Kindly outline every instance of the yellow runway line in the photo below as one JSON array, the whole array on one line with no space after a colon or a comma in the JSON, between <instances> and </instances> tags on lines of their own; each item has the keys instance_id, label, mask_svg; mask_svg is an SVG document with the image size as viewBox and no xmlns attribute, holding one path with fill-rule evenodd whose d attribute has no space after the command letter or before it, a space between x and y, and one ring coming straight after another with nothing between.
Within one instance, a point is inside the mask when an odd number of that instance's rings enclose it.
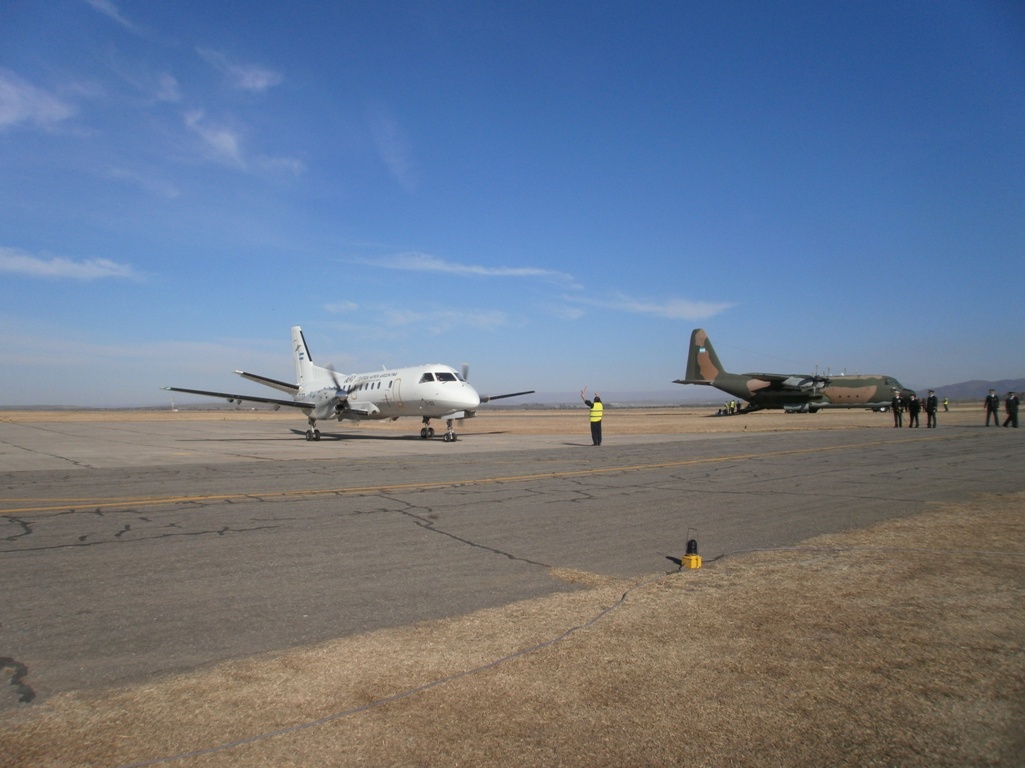
<instances>
[{"instance_id":1,"label":"yellow runway line","mask_svg":"<svg viewBox=\"0 0 1025 768\"><path fill-rule=\"evenodd\" d=\"M956 439L958 435L913 438L893 441L878 441L822 447L685 459L667 462L547 472L486 478L321 489L156 497L49 499L0 499L0 504L9 503L56 502L51 505L0 509L0 515L66 511L79 508L93 510L117 507L146 507L194 503L205 503L238 499L274 499L342 495L356 495L506 483L515 483L619 473L640 472L734 461L746 461L785 456L879 446Z\"/></svg>"}]
</instances>

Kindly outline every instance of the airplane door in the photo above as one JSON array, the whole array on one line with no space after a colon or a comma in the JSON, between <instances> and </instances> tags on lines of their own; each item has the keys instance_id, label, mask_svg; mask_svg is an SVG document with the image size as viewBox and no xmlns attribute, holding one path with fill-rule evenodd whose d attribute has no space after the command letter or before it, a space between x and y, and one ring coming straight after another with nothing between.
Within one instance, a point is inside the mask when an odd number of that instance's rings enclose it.
<instances>
[{"instance_id":1,"label":"airplane door","mask_svg":"<svg viewBox=\"0 0 1025 768\"><path fill-rule=\"evenodd\" d=\"M392 397L395 405L401 408L403 406L401 394L401 377L396 377L393 382L392 387Z\"/></svg>"}]
</instances>

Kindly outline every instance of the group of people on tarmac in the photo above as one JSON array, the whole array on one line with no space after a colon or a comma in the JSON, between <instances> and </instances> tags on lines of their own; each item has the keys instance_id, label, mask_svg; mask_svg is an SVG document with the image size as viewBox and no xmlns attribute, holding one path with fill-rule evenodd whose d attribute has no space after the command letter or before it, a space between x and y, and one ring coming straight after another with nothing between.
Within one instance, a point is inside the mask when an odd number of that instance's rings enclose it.
<instances>
[{"instance_id":1,"label":"group of people on tarmac","mask_svg":"<svg viewBox=\"0 0 1025 768\"><path fill-rule=\"evenodd\" d=\"M983 405L986 412L986 424L988 428L992 417L993 426L1000 426L999 413L1000 399L994 389L990 389L988 394L984 401ZM1004 407L1006 417L1003 423L1004 427L1012 426L1018 428L1018 413L1019 399L1017 393L1010 391L1005 398Z\"/></svg>"},{"instance_id":2,"label":"group of people on tarmac","mask_svg":"<svg viewBox=\"0 0 1025 768\"><path fill-rule=\"evenodd\" d=\"M895 390L890 406L894 420L894 427L899 428L903 426L904 413L908 413L908 422L906 426L910 428L920 426L919 417L923 408L927 415L927 428L936 428L939 402L934 390L930 389L927 396L923 401L913 392L904 398L900 391ZM601 422L603 414L603 405L599 395L595 394L592 400L586 399L586 387L580 392L581 398L590 410L590 420L592 444L596 446L602 445ZM1019 398L1015 392L1008 392L1004 404L1006 416L1002 426L1018 428L1018 414ZM1000 397L991 388L984 402L987 428L992 416L993 426L999 426ZM716 415L725 415L735 413L739 410L736 401L731 401ZM945 411L949 410L948 400L944 397L943 406Z\"/></svg>"},{"instance_id":3,"label":"group of people on tarmac","mask_svg":"<svg viewBox=\"0 0 1025 768\"><path fill-rule=\"evenodd\" d=\"M734 415L740 412L744 404L735 400L725 402L723 407L718 410L716 414L717 416Z\"/></svg>"},{"instance_id":4,"label":"group of people on tarmac","mask_svg":"<svg viewBox=\"0 0 1025 768\"><path fill-rule=\"evenodd\" d=\"M934 390L929 390L928 397L923 401L912 392L905 398L899 391L895 391L890 407L894 417L894 427L904 427L904 413L908 415L907 427L919 427L919 413L924 409L927 415L927 427L936 427L936 415L939 404ZM1007 393L1004 403L1004 411L1006 416L1002 426L1018 428L1018 416L1019 398L1017 393L1012 391ZM986 427L992 419L993 426L999 426L1000 397L991 388L983 404L986 414ZM945 397L943 401L944 411L949 410L948 401Z\"/></svg>"},{"instance_id":5,"label":"group of people on tarmac","mask_svg":"<svg viewBox=\"0 0 1025 768\"><path fill-rule=\"evenodd\" d=\"M907 427L920 427L919 416L924 407L927 415L927 428L935 428L937 424L937 413L939 406L939 402L934 390L929 389L926 400L919 399L915 393L910 393L907 397L903 397L900 391L895 390L890 406L894 421L894 427L898 428L903 426L903 416L906 411L908 415ZM947 401L943 400L946 409Z\"/></svg>"}]
</instances>

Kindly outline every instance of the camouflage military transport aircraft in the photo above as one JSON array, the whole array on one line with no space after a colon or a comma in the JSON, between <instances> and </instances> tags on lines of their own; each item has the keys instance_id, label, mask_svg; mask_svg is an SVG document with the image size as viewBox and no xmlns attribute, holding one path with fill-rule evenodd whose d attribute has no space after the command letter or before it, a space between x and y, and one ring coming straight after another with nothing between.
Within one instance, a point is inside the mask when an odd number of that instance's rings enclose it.
<instances>
[{"instance_id":1,"label":"camouflage military transport aircraft","mask_svg":"<svg viewBox=\"0 0 1025 768\"><path fill-rule=\"evenodd\" d=\"M748 373L738 374L726 372L721 364L705 330L694 328L691 338L685 379L673 383L708 385L749 403L738 412L748 412L764 409L783 409L788 412L815 412L824 408L871 408L877 410L887 410L896 390L904 397L913 393L907 390L893 377L881 375L848 375L830 376L807 374Z\"/></svg>"}]
</instances>

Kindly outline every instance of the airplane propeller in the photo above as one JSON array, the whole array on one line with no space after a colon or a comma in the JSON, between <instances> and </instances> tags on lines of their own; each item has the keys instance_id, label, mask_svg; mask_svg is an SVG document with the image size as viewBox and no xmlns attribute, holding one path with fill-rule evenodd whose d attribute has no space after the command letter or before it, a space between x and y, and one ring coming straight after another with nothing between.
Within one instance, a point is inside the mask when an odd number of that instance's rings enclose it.
<instances>
[{"instance_id":1,"label":"airplane propeller","mask_svg":"<svg viewBox=\"0 0 1025 768\"><path fill-rule=\"evenodd\" d=\"M337 373L332 364L328 364L326 367L335 386L336 390L336 397L340 397L348 394L348 391L343 388L337 377Z\"/></svg>"}]
</instances>

